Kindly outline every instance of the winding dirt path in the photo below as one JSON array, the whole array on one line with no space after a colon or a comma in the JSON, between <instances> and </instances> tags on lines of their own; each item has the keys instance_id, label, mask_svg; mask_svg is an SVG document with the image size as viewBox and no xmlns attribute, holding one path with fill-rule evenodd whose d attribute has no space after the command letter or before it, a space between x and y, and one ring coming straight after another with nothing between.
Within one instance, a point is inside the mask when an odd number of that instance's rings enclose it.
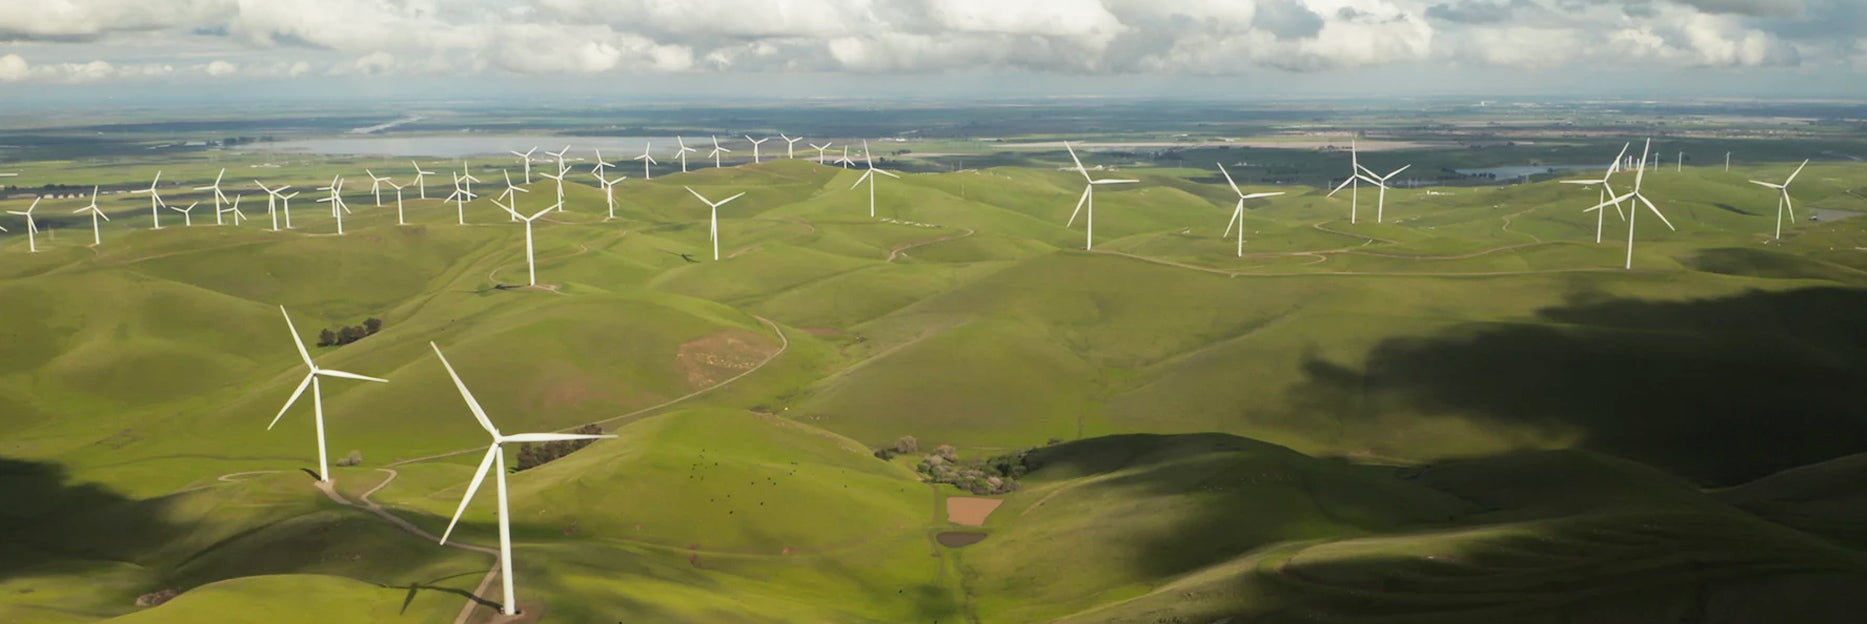
<instances>
[{"instance_id":1,"label":"winding dirt path","mask_svg":"<svg viewBox=\"0 0 1867 624\"><path fill-rule=\"evenodd\" d=\"M885 261L891 263L904 254L907 250L943 242L962 239L972 236L977 232L973 229L967 228L963 234L954 235L913 243L905 243L894 247Z\"/></svg>"}]
</instances>

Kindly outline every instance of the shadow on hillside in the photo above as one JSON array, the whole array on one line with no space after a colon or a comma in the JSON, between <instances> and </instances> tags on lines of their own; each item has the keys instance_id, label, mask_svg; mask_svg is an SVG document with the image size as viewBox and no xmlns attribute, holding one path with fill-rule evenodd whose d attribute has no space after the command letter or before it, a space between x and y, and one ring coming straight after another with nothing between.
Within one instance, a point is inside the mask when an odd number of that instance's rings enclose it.
<instances>
[{"instance_id":1,"label":"shadow on hillside","mask_svg":"<svg viewBox=\"0 0 1867 624\"><path fill-rule=\"evenodd\" d=\"M153 506L138 503L94 484L71 484L62 466L51 463L0 457L0 501L0 542L0 580L12 578L39 567L75 560L110 561L134 561L143 550L130 545L159 544L180 533L179 528L162 521Z\"/></svg>"},{"instance_id":2,"label":"shadow on hillside","mask_svg":"<svg viewBox=\"0 0 1867 624\"><path fill-rule=\"evenodd\" d=\"M1378 346L1369 354L1365 371L1313 358L1304 364L1309 377L1291 390L1299 414L1334 414L1349 432L1386 410L1457 414L1488 421L1580 433L1582 447L1643 461L1706 485L1732 485L1788 468L1867 450L1867 414L1860 391L1867 386L1867 323L1859 315L1867 306L1867 290L1815 288L1786 292L1752 292L1728 298L1671 302L1579 298L1538 312L1542 324L1469 324L1429 338L1395 338Z\"/></svg>"}]
</instances>

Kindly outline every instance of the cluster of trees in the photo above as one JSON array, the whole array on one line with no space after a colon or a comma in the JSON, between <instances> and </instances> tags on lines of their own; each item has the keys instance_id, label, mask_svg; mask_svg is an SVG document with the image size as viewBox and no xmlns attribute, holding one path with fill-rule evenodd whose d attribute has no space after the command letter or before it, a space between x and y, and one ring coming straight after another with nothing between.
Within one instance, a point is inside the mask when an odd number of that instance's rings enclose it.
<instances>
[{"instance_id":1,"label":"cluster of trees","mask_svg":"<svg viewBox=\"0 0 1867 624\"><path fill-rule=\"evenodd\" d=\"M360 450L351 450L345 457L339 460L336 465L343 467L355 466L360 465L363 461L363 457Z\"/></svg>"},{"instance_id":2,"label":"cluster of trees","mask_svg":"<svg viewBox=\"0 0 1867 624\"><path fill-rule=\"evenodd\" d=\"M530 469L566 456L591 444L593 440L563 440L532 444L522 444L517 455L517 463L514 472ZM588 424L573 431L574 434L599 435L603 433L602 428L595 424Z\"/></svg>"},{"instance_id":3,"label":"cluster of trees","mask_svg":"<svg viewBox=\"0 0 1867 624\"><path fill-rule=\"evenodd\" d=\"M362 325L341 327L334 330L329 328L321 330L318 346L322 347L331 346L342 346L356 341L380 331L384 322L379 319L373 317L365 320Z\"/></svg>"},{"instance_id":4,"label":"cluster of trees","mask_svg":"<svg viewBox=\"0 0 1867 624\"><path fill-rule=\"evenodd\" d=\"M1028 472L1031 467L1027 459L1028 450L984 460L960 460L955 446L942 444L926 455L915 468L927 481L950 484L976 495L997 495L1016 491L1020 487L1016 480ZM894 445L877 449L873 455L884 460L890 460L897 456L921 453L918 440L912 436L902 436Z\"/></svg>"}]
</instances>

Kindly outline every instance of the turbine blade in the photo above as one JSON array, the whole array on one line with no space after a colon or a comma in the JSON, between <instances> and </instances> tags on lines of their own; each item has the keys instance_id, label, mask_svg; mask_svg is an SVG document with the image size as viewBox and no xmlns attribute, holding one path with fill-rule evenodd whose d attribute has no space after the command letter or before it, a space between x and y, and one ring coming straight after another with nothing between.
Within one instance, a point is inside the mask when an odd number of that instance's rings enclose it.
<instances>
[{"instance_id":1,"label":"turbine blade","mask_svg":"<svg viewBox=\"0 0 1867 624\"><path fill-rule=\"evenodd\" d=\"M1793 201L1785 188L1782 194L1784 203L1791 220L1794 221L1796 217L1793 206Z\"/></svg>"},{"instance_id":2,"label":"turbine blade","mask_svg":"<svg viewBox=\"0 0 1867 624\"><path fill-rule=\"evenodd\" d=\"M742 192L719 202L719 203L714 206L716 207L722 206L745 195L746 193Z\"/></svg>"},{"instance_id":3,"label":"turbine blade","mask_svg":"<svg viewBox=\"0 0 1867 624\"><path fill-rule=\"evenodd\" d=\"M1394 176L1408 169L1411 165L1409 164L1397 169L1383 177L1383 181L1390 179Z\"/></svg>"},{"instance_id":4,"label":"turbine blade","mask_svg":"<svg viewBox=\"0 0 1867 624\"><path fill-rule=\"evenodd\" d=\"M445 544L471 500L484 480L496 458L495 454L500 452L501 448L496 441L488 450L477 470L456 512L440 540L439 544Z\"/></svg>"},{"instance_id":5,"label":"turbine blade","mask_svg":"<svg viewBox=\"0 0 1867 624\"><path fill-rule=\"evenodd\" d=\"M315 371L316 367L312 362L307 350L296 332L295 327L284 307L281 304L280 309L282 314L287 322L294 343L302 359L308 367ZM195 206L191 205L190 210Z\"/></svg>"},{"instance_id":6,"label":"turbine blade","mask_svg":"<svg viewBox=\"0 0 1867 624\"><path fill-rule=\"evenodd\" d=\"M1069 143L1065 140L1064 144L1077 168L1077 169L1086 179L1090 178L1085 168L1075 153Z\"/></svg>"},{"instance_id":7,"label":"turbine blade","mask_svg":"<svg viewBox=\"0 0 1867 624\"><path fill-rule=\"evenodd\" d=\"M1119 184L1138 183L1140 180L1130 179L1106 179L1102 180L1092 180L1090 184L1095 184L1099 185L1104 184Z\"/></svg>"},{"instance_id":8,"label":"turbine blade","mask_svg":"<svg viewBox=\"0 0 1867 624\"><path fill-rule=\"evenodd\" d=\"M316 373L307 373L307 374L279 411L274 420L268 425L267 429L271 430L288 410L310 385Z\"/></svg>"},{"instance_id":9,"label":"turbine blade","mask_svg":"<svg viewBox=\"0 0 1867 624\"><path fill-rule=\"evenodd\" d=\"M1643 196L1636 195L1640 202L1646 206L1667 225L1671 230L1676 231L1676 229L1659 209Z\"/></svg>"},{"instance_id":10,"label":"turbine blade","mask_svg":"<svg viewBox=\"0 0 1867 624\"><path fill-rule=\"evenodd\" d=\"M1073 226L1074 221L1081 212L1090 195L1093 187L1086 186L1082 195L1080 196L1079 201L1069 220L1066 224L1066 228Z\"/></svg>"},{"instance_id":11,"label":"turbine blade","mask_svg":"<svg viewBox=\"0 0 1867 624\"><path fill-rule=\"evenodd\" d=\"M1261 193L1255 193L1246 195L1240 198L1244 200L1254 199L1258 199L1276 196L1280 196L1285 194L1285 192L1263 192Z\"/></svg>"},{"instance_id":12,"label":"turbine blade","mask_svg":"<svg viewBox=\"0 0 1867 624\"><path fill-rule=\"evenodd\" d=\"M1343 181L1343 182L1328 193L1324 198L1332 197L1334 194L1347 187L1357 179L1355 176L1351 176Z\"/></svg>"},{"instance_id":13,"label":"turbine blade","mask_svg":"<svg viewBox=\"0 0 1867 624\"><path fill-rule=\"evenodd\" d=\"M559 434L553 433L528 433L502 437L501 442L541 442L575 440L587 440L616 438L616 435Z\"/></svg>"},{"instance_id":14,"label":"turbine blade","mask_svg":"<svg viewBox=\"0 0 1867 624\"><path fill-rule=\"evenodd\" d=\"M869 170L862 174L854 184L849 188L853 189L856 188L871 177L873 170Z\"/></svg>"},{"instance_id":15,"label":"turbine blade","mask_svg":"<svg viewBox=\"0 0 1867 624\"><path fill-rule=\"evenodd\" d=\"M1228 184L1236 194L1243 196L1244 194L1235 183L1229 173L1225 168L1222 163L1215 163L1221 171Z\"/></svg>"},{"instance_id":16,"label":"turbine blade","mask_svg":"<svg viewBox=\"0 0 1867 624\"><path fill-rule=\"evenodd\" d=\"M696 197L705 203L711 206L715 204L706 198L690 187L683 186L687 190Z\"/></svg>"},{"instance_id":17,"label":"turbine blade","mask_svg":"<svg viewBox=\"0 0 1867 624\"><path fill-rule=\"evenodd\" d=\"M1784 188L1784 185L1775 184L1756 180L1750 180L1751 183L1771 188L1780 190Z\"/></svg>"},{"instance_id":18,"label":"turbine blade","mask_svg":"<svg viewBox=\"0 0 1867 624\"><path fill-rule=\"evenodd\" d=\"M485 430L497 438L499 434L498 430L493 426L483 409L465 385L442 353L432 341L431 346L443 364L463 398L476 418Z\"/></svg>"},{"instance_id":19,"label":"turbine blade","mask_svg":"<svg viewBox=\"0 0 1867 624\"><path fill-rule=\"evenodd\" d=\"M870 170L892 178L900 179L901 176L891 172L885 170L877 169L872 169Z\"/></svg>"},{"instance_id":20,"label":"turbine blade","mask_svg":"<svg viewBox=\"0 0 1867 624\"><path fill-rule=\"evenodd\" d=\"M1802 163L1782 185L1786 187L1793 182L1793 181L1801 172L1805 168L1809 161L1805 159Z\"/></svg>"},{"instance_id":21,"label":"turbine blade","mask_svg":"<svg viewBox=\"0 0 1867 624\"><path fill-rule=\"evenodd\" d=\"M1244 200L1240 199L1231 218L1230 219L1222 236L1228 236L1235 224L1239 224L1242 218L1244 206L1243 204Z\"/></svg>"},{"instance_id":22,"label":"turbine blade","mask_svg":"<svg viewBox=\"0 0 1867 624\"><path fill-rule=\"evenodd\" d=\"M387 383L389 380L329 369L319 369L316 373L326 376L382 383Z\"/></svg>"}]
</instances>

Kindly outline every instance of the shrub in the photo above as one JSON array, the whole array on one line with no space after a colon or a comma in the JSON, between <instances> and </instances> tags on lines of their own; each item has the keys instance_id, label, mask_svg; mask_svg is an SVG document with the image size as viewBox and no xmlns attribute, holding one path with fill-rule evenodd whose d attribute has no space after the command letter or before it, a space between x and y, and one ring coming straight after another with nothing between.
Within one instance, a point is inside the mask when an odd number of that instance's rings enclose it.
<instances>
[{"instance_id":1,"label":"shrub","mask_svg":"<svg viewBox=\"0 0 1867 624\"><path fill-rule=\"evenodd\" d=\"M161 590L140 595L136 600L135 604L139 607L154 607L165 603L182 593L178 589L172 588L166 588Z\"/></svg>"},{"instance_id":2,"label":"shrub","mask_svg":"<svg viewBox=\"0 0 1867 624\"><path fill-rule=\"evenodd\" d=\"M914 436L908 435L898 439L893 448L897 453L905 454L918 453L919 451L918 441Z\"/></svg>"},{"instance_id":3,"label":"shrub","mask_svg":"<svg viewBox=\"0 0 1867 624\"><path fill-rule=\"evenodd\" d=\"M344 467L361 465L363 458L360 450L351 450L345 457L337 462L338 466Z\"/></svg>"}]
</instances>

